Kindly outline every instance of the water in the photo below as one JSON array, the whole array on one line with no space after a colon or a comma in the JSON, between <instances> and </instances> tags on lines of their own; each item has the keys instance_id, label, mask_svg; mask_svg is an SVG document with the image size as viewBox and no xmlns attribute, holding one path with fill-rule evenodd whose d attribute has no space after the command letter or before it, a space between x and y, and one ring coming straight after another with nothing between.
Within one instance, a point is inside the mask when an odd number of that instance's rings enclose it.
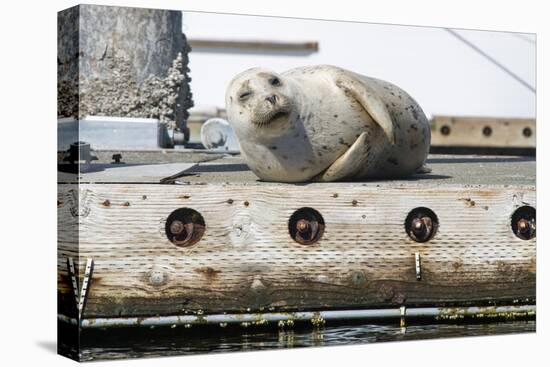
<instances>
[{"instance_id":1,"label":"water","mask_svg":"<svg viewBox=\"0 0 550 367\"><path fill-rule=\"evenodd\" d=\"M535 320L525 320L484 324L429 324L408 326L403 329L394 324L383 325L365 324L327 326L323 328L299 327L289 330L279 330L275 327L257 327L243 330L240 326L223 328L218 327L196 328L187 329L183 327L178 328L109 330L103 331L93 330L85 330L81 337L81 360L86 361L111 359L136 358L227 352L234 351L247 351L273 349L345 345L381 342L454 337L475 336L533 332L537 329ZM65 346L60 342L60 349Z\"/></svg>"}]
</instances>

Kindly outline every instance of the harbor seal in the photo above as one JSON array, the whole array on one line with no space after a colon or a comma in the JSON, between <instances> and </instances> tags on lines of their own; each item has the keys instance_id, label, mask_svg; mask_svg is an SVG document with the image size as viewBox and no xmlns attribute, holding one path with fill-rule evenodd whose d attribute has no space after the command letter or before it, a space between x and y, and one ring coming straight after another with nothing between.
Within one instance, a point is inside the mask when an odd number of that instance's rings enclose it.
<instances>
[{"instance_id":1,"label":"harbor seal","mask_svg":"<svg viewBox=\"0 0 550 367\"><path fill-rule=\"evenodd\" d=\"M243 156L251 170L262 180L283 182L338 181L405 177L414 173L429 171L424 165L430 147L430 128L428 120L417 102L400 88L386 81L364 76L330 65L320 65L295 68L279 74L263 68L253 68L240 73L230 82L226 94L226 107L228 119L238 138Z\"/></svg>"}]
</instances>

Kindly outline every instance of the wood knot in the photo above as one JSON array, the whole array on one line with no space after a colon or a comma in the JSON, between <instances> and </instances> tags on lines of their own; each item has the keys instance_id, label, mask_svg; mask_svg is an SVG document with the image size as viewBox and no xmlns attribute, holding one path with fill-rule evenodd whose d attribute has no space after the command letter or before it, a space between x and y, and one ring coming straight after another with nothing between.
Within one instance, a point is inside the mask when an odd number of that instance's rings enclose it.
<instances>
[{"instance_id":1,"label":"wood knot","mask_svg":"<svg viewBox=\"0 0 550 367\"><path fill-rule=\"evenodd\" d=\"M350 275L350 282L353 286L360 287L365 285L367 281L367 278L364 272L360 271L352 271Z\"/></svg>"},{"instance_id":2,"label":"wood knot","mask_svg":"<svg viewBox=\"0 0 550 367\"><path fill-rule=\"evenodd\" d=\"M266 288L266 287L259 278L255 278L252 283L251 285L251 289L255 292L261 292L265 290Z\"/></svg>"},{"instance_id":3,"label":"wood knot","mask_svg":"<svg viewBox=\"0 0 550 367\"><path fill-rule=\"evenodd\" d=\"M155 268L153 268L149 274L149 283L154 286L160 286L166 283L166 277L164 273L161 269Z\"/></svg>"}]
</instances>

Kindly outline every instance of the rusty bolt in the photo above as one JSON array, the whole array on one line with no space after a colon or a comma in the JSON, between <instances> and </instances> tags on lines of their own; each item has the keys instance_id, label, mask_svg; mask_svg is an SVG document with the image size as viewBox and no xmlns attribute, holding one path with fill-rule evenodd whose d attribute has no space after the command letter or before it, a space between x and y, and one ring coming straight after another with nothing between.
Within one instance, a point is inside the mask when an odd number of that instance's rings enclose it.
<instances>
[{"instance_id":1,"label":"rusty bolt","mask_svg":"<svg viewBox=\"0 0 550 367\"><path fill-rule=\"evenodd\" d=\"M532 135L532 131L530 127L525 127L522 132L525 137L530 137Z\"/></svg>"},{"instance_id":2,"label":"rusty bolt","mask_svg":"<svg viewBox=\"0 0 550 367\"><path fill-rule=\"evenodd\" d=\"M519 238L523 240L530 240L536 237L536 211L533 207L529 206L523 206L516 209L512 216L511 225L513 233Z\"/></svg>"},{"instance_id":3,"label":"rusty bolt","mask_svg":"<svg viewBox=\"0 0 550 367\"><path fill-rule=\"evenodd\" d=\"M304 233L309 230L311 226L309 221L305 219L301 219L297 222L296 227L299 233Z\"/></svg>"},{"instance_id":4,"label":"rusty bolt","mask_svg":"<svg viewBox=\"0 0 550 367\"><path fill-rule=\"evenodd\" d=\"M199 212L189 208L181 208L171 213L167 219L165 228L168 239L177 246L184 247L190 246L198 242L202 237L205 231L205 222Z\"/></svg>"},{"instance_id":5,"label":"rusty bolt","mask_svg":"<svg viewBox=\"0 0 550 367\"><path fill-rule=\"evenodd\" d=\"M435 234L438 224L437 218L434 212L427 208L416 208L410 212L405 222L405 229L410 238L417 242L425 242L431 239Z\"/></svg>"},{"instance_id":6,"label":"rusty bolt","mask_svg":"<svg viewBox=\"0 0 550 367\"><path fill-rule=\"evenodd\" d=\"M419 218L415 218L412 223L413 231L417 232L423 229L424 225L423 221Z\"/></svg>"},{"instance_id":7,"label":"rusty bolt","mask_svg":"<svg viewBox=\"0 0 550 367\"><path fill-rule=\"evenodd\" d=\"M492 128L489 126L485 126L482 131L484 136L487 136L488 137L492 135Z\"/></svg>"},{"instance_id":8,"label":"rusty bolt","mask_svg":"<svg viewBox=\"0 0 550 367\"><path fill-rule=\"evenodd\" d=\"M449 135L451 131L449 126L447 125L445 125L441 127L440 132L441 134L447 136L445 135Z\"/></svg>"},{"instance_id":9,"label":"rusty bolt","mask_svg":"<svg viewBox=\"0 0 550 367\"><path fill-rule=\"evenodd\" d=\"M297 222L296 227L297 231L295 239L298 243L305 245L309 245L315 243L319 238L319 232L320 228L319 223L315 220L309 221L305 219L301 219L301 220Z\"/></svg>"},{"instance_id":10,"label":"rusty bolt","mask_svg":"<svg viewBox=\"0 0 550 367\"><path fill-rule=\"evenodd\" d=\"M178 220L176 220L170 224L170 232L172 233L172 237L171 241L176 245L184 247L189 246L197 242L200 238L204 232L204 227L197 225L197 229L193 222L184 223Z\"/></svg>"},{"instance_id":11,"label":"rusty bolt","mask_svg":"<svg viewBox=\"0 0 550 367\"><path fill-rule=\"evenodd\" d=\"M432 229L433 227L431 218L427 216L419 217L413 219L411 223L411 229L410 234L412 234L413 239L419 242L423 242L427 241L430 237L432 233Z\"/></svg>"},{"instance_id":12,"label":"rusty bolt","mask_svg":"<svg viewBox=\"0 0 550 367\"><path fill-rule=\"evenodd\" d=\"M324 229L324 220L318 212L310 208L302 208L295 212L291 217L289 221L289 231L292 238L301 245L310 245L316 243L322 236Z\"/></svg>"},{"instance_id":13,"label":"rusty bolt","mask_svg":"<svg viewBox=\"0 0 550 367\"><path fill-rule=\"evenodd\" d=\"M524 220L523 218L518 221L518 228L520 231L521 232L525 232L530 226L529 227L529 223L525 218Z\"/></svg>"},{"instance_id":14,"label":"rusty bolt","mask_svg":"<svg viewBox=\"0 0 550 367\"><path fill-rule=\"evenodd\" d=\"M182 233L184 229L184 223L179 220L174 220L170 225L170 232L174 235L178 235Z\"/></svg>"},{"instance_id":15,"label":"rusty bolt","mask_svg":"<svg viewBox=\"0 0 550 367\"><path fill-rule=\"evenodd\" d=\"M296 229L297 231L295 240L300 243L305 245L312 244L317 241L317 239L319 228L319 224L314 218L310 219L306 219L302 218L296 222Z\"/></svg>"},{"instance_id":16,"label":"rusty bolt","mask_svg":"<svg viewBox=\"0 0 550 367\"><path fill-rule=\"evenodd\" d=\"M524 218L522 218L518 220L517 225L517 233L520 238L526 239L530 239L534 237L535 231L535 226L534 222Z\"/></svg>"}]
</instances>

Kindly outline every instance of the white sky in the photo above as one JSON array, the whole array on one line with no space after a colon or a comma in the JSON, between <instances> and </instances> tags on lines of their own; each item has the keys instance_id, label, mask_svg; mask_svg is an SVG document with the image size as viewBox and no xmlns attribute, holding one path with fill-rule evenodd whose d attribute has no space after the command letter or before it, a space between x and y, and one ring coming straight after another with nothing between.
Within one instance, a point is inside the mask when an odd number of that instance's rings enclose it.
<instances>
[{"instance_id":1,"label":"white sky","mask_svg":"<svg viewBox=\"0 0 550 367\"><path fill-rule=\"evenodd\" d=\"M224 96L226 87L233 76L248 68L258 66L270 68L279 72L298 66L321 64L333 64L362 74L387 80L403 88L417 100L427 115L439 114L449 115L527 117L535 117L535 94L482 56L441 28L417 27L363 23L341 22L189 12L184 12L184 32L188 38L197 38L296 41L319 41L319 52L304 56L190 52L191 86L196 106L224 106ZM459 34L477 46L534 87L536 78L535 73L536 51L534 35L482 31L458 30Z\"/></svg>"}]
</instances>

